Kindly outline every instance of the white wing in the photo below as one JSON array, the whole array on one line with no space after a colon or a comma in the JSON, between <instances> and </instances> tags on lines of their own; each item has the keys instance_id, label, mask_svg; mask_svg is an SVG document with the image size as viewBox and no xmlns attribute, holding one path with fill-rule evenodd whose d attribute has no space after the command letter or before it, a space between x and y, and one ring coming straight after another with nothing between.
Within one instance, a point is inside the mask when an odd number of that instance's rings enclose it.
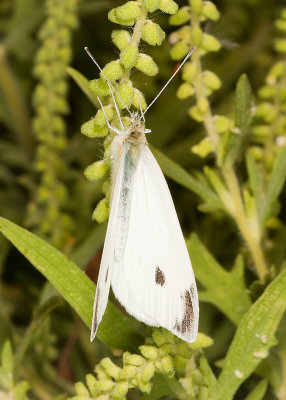
<instances>
[{"instance_id":1,"label":"white wing","mask_svg":"<svg viewBox=\"0 0 286 400\"><path fill-rule=\"evenodd\" d=\"M199 310L196 285L188 253L170 193L167 184L160 168L147 145L140 145L139 157L128 199L129 208L125 222L125 229L120 233L123 244L120 257L114 257L114 261L111 275L111 282L114 293L121 304L126 308L127 312L142 321L152 326L161 326L166 328L182 339L191 342L195 342L197 334Z\"/></svg>"},{"instance_id":2,"label":"white wing","mask_svg":"<svg viewBox=\"0 0 286 400\"><path fill-rule=\"evenodd\" d=\"M93 316L90 340L93 341L99 324L105 311L107 305L109 293L112 268L113 267L114 249L116 240L117 222L120 199L120 192L122 184L123 173L125 161L125 149L123 149L122 155L120 155L119 165L117 171L114 185L109 218L102 257L100 267L94 303L93 310Z\"/></svg>"}]
</instances>

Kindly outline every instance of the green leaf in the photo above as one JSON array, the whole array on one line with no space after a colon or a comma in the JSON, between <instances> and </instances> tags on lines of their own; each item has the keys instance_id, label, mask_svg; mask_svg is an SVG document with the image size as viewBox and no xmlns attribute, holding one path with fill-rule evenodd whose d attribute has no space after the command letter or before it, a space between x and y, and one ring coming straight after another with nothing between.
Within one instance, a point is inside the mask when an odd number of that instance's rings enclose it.
<instances>
[{"instance_id":1,"label":"green leaf","mask_svg":"<svg viewBox=\"0 0 286 400\"><path fill-rule=\"evenodd\" d=\"M284 270L267 288L260 298L253 304L240 323L225 359L223 369L218 379L214 398L217 400L231 400L237 389L253 372L262 360L267 355L270 348L277 343L275 335L278 325L285 311L286 299L286 270Z\"/></svg>"},{"instance_id":2,"label":"green leaf","mask_svg":"<svg viewBox=\"0 0 286 400\"><path fill-rule=\"evenodd\" d=\"M150 147L160 166L165 175L195 193L203 199L208 209L213 210L219 210L223 209L223 205L218 197L211 188L200 181L197 180L179 165L170 159L152 146Z\"/></svg>"},{"instance_id":3,"label":"green leaf","mask_svg":"<svg viewBox=\"0 0 286 400\"><path fill-rule=\"evenodd\" d=\"M278 200L279 195L285 183L286 175L286 146L284 146L278 153L275 158L273 168L269 180L267 188L267 192L265 201L260 220L262 227L265 222L273 213L275 206L275 204Z\"/></svg>"},{"instance_id":4,"label":"green leaf","mask_svg":"<svg viewBox=\"0 0 286 400\"><path fill-rule=\"evenodd\" d=\"M13 359L13 355L11 343L8 339L4 344L1 350L1 365L4 372L8 374L12 374L13 370L13 363L14 365Z\"/></svg>"},{"instance_id":5,"label":"green leaf","mask_svg":"<svg viewBox=\"0 0 286 400\"><path fill-rule=\"evenodd\" d=\"M77 264L81 268L85 268L87 264L91 259L93 255L95 255L102 246L104 242L104 239L107 225L108 224L105 223L96 225L94 229L90 233L83 243L82 243L74 249L71 255L71 258L75 264Z\"/></svg>"},{"instance_id":6,"label":"green leaf","mask_svg":"<svg viewBox=\"0 0 286 400\"><path fill-rule=\"evenodd\" d=\"M95 285L72 261L68 260L66 256L56 249L31 233L8 220L0 217L0 230L29 261L41 272L71 305L89 328L91 327L93 304L95 293ZM130 319L121 312L116 306L109 302L102 321L99 327L97 337L103 342L111 348L135 350L140 342L142 342L142 337L133 325Z\"/></svg>"},{"instance_id":7,"label":"green leaf","mask_svg":"<svg viewBox=\"0 0 286 400\"><path fill-rule=\"evenodd\" d=\"M239 129L239 133L233 133L231 136L227 145L226 151L225 164L229 166L234 164L237 160L241 153L242 146L245 138L249 130L251 119L251 88L246 74L243 74L239 79L236 86L235 119L235 126Z\"/></svg>"},{"instance_id":8,"label":"green leaf","mask_svg":"<svg viewBox=\"0 0 286 400\"><path fill-rule=\"evenodd\" d=\"M89 82L87 78L82 74L78 71L71 67L67 67L67 71L69 74L74 80L83 92L95 106L96 108L100 108L100 105L94 92L90 90L89 86Z\"/></svg>"},{"instance_id":9,"label":"green leaf","mask_svg":"<svg viewBox=\"0 0 286 400\"><path fill-rule=\"evenodd\" d=\"M230 272L225 271L209 252L199 239L197 235L193 234L187 242L187 246L194 270L196 278L204 287L205 291L200 292L200 300L212 303L219 309L232 321L237 325L251 305L251 301L248 295L244 282L243 272L244 268L242 259L240 256L236 261L234 269Z\"/></svg>"},{"instance_id":10,"label":"green leaf","mask_svg":"<svg viewBox=\"0 0 286 400\"><path fill-rule=\"evenodd\" d=\"M267 389L268 384L267 380L262 380L252 391L246 398L245 400L262 400L265 393Z\"/></svg>"},{"instance_id":11,"label":"green leaf","mask_svg":"<svg viewBox=\"0 0 286 400\"><path fill-rule=\"evenodd\" d=\"M262 176L260 172L257 164L253 156L249 150L247 153L246 160L247 172L248 172L250 187L256 201L256 206L259 214L259 216L265 200L265 196L263 188L263 183Z\"/></svg>"}]
</instances>

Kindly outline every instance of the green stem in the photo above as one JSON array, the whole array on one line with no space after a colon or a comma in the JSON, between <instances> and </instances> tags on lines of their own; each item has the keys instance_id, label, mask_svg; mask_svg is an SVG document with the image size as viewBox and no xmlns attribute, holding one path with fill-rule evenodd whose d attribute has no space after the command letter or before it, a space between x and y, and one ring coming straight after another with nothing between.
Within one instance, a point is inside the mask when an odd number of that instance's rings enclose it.
<instances>
[{"instance_id":1,"label":"green stem","mask_svg":"<svg viewBox=\"0 0 286 400\"><path fill-rule=\"evenodd\" d=\"M267 271L267 267L261 246L259 238L256 238L252 231L249 221L246 214L237 177L232 167L229 168L219 165L218 158L218 153L220 138L219 134L215 130L214 120L210 106L209 104L208 109L204 116L203 124L208 135L213 145L214 151L216 155L218 169L220 168L223 176L224 176L227 188L232 198L234 206L234 210L229 212L234 219L248 247L260 280L263 281ZM196 51L193 55L193 61L196 65L197 73L194 82L195 93L197 101L203 98L207 99L202 78L202 68L200 52ZM192 14L190 22L192 27L200 27L200 22L198 17L194 14Z\"/></svg>"},{"instance_id":2,"label":"green stem","mask_svg":"<svg viewBox=\"0 0 286 400\"><path fill-rule=\"evenodd\" d=\"M34 142L33 138L31 134L31 129L29 120L28 111L22 98L19 93L20 93L19 88L7 60L5 47L0 46L0 88L4 96L8 110L11 126L20 144L23 146L27 153L31 154L34 146Z\"/></svg>"},{"instance_id":3,"label":"green stem","mask_svg":"<svg viewBox=\"0 0 286 400\"><path fill-rule=\"evenodd\" d=\"M238 227L246 242L250 251L259 279L263 282L265 275L267 272L267 267L262 249L259 240L255 238L251 229L249 225L241 195L239 184L233 168L223 168L222 170L225 181L228 189L232 197L233 202L234 206L234 211L232 215L236 222Z\"/></svg>"}]
</instances>

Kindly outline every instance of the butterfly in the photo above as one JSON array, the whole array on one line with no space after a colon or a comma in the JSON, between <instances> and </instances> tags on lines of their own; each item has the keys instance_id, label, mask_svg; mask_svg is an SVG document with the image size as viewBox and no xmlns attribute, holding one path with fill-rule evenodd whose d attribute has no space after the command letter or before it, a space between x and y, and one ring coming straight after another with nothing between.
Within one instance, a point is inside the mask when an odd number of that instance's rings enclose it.
<instances>
[{"instance_id":1,"label":"butterfly","mask_svg":"<svg viewBox=\"0 0 286 400\"><path fill-rule=\"evenodd\" d=\"M121 129L113 127L109 123L99 98L109 129L115 133L111 146L112 172L112 190L110 204L110 213L98 278L94 303L91 340L95 337L99 325L105 311L111 286L116 298L129 314L148 325L156 327L164 327L180 338L190 343L196 340L198 330L199 308L196 284L187 248L168 186L160 167L148 146L146 135L152 132L146 128L144 115L165 88L174 75L173 75L145 111L130 113L130 126L124 127L113 93L113 87L109 84L114 103L121 125ZM94 62L98 65L87 48L86 50ZM193 50L192 49L180 66L182 66Z\"/></svg>"}]
</instances>

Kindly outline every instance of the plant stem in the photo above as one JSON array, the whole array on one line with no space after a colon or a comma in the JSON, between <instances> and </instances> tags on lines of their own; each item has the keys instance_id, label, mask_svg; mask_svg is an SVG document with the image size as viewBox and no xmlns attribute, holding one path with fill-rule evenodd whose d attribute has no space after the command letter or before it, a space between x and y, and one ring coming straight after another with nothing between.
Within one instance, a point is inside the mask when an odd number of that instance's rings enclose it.
<instances>
[{"instance_id":1,"label":"plant stem","mask_svg":"<svg viewBox=\"0 0 286 400\"><path fill-rule=\"evenodd\" d=\"M222 171L228 189L232 197L234 205L234 210L233 217L236 222L238 227L246 242L250 251L259 279L263 282L265 274L267 273L267 267L261 247L259 239L254 236L249 225L241 195L240 189L237 178L234 171L232 167L228 168L224 167Z\"/></svg>"},{"instance_id":2,"label":"plant stem","mask_svg":"<svg viewBox=\"0 0 286 400\"><path fill-rule=\"evenodd\" d=\"M34 146L34 142L33 138L31 134L31 129L29 120L28 111L19 92L19 88L7 60L5 47L0 46L0 88L4 96L8 110L11 127L20 143L24 148L28 154L31 154Z\"/></svg>"},{"instance_id":3,"label":"plant stem","mask_svg":"<svg viewBox=\"0 0 286 400\"><path fill-rule=\"evenodd\" d=\"M232 167L221 166L218 158L218 154L220 138L219 134L215 130L214 120L210 106L209 105L204 117L203 124L208 135L213 145L214 151L218 168L220 169L225 181L228 190L232 198L234 210L229 212L234 219L243 237L246 242L253 260L255 268L259 277L262 282L267 271L267 267L260 242L260 238L256 238L252 231L251 226L246 214L237 177ZM201 56L199 50L193 53L193 61L196 65L196 69L197 73L194 82L195 93L197 101L203 98L207 99L202 78L202 71ZM198 17L194 14L191 17L191 23L192 27L200 27L200 22Z\"/></svg>"}]
</instances>

